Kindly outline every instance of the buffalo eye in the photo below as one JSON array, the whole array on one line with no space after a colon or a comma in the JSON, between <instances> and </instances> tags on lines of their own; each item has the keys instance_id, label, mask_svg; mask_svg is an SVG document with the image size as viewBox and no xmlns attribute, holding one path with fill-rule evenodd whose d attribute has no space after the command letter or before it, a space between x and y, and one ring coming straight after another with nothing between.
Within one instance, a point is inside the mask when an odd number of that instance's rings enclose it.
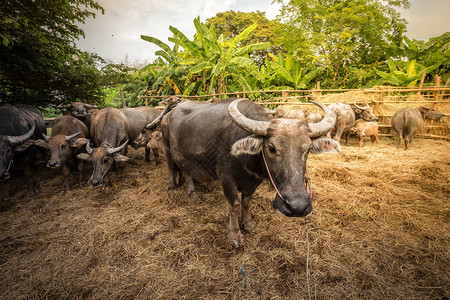
<instances>
[{"instance_id":1,"label":"buffalo eye","mask_svg":"<svg viewBox=\"0 0 450 300\"><path fill-rule=\"evenodd\" d=\"M107 163L109 161L109 157L104 157L102 161L103 163Z\"/></svg>"},{"instance_id":2,"label":"buffalo eye","mask_svg":"<svg viewBox=\"0 0 450 300\"><path fill-rule=\"evenodd\" d=\"M276 154L276 150L275 147L271 144L269 144L268 147L269 152L274 154L275 152Z\"/></svg>"},{"instance_id":3,"label":"buffalo eye","mask_svg":"<svg viewBox=\"0 0 450 300\"><path fill-rule=\"evenodd\" d=\"M61 144L60 148L61 146L61 149L65 149L67 147L67 143L62 143L64 144Z\"/></svg>"}]
</instances>

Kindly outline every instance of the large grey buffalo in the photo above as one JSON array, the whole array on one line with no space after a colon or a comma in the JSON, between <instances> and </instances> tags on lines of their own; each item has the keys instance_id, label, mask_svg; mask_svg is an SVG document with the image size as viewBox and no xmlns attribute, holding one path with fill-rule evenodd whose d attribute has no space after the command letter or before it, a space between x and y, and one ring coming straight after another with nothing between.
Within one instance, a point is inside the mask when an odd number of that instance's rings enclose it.
<instances>
[{"instance_id":1,"label":"large grey buffalo","mask_svg":"<svg viewBox=\"0 0 450 300\"><path fill-rule=\"evenodd\" d=\"M130 159L125 156L127 152L127 144L129 137L128 133L130 129L129 123L127 118L120 110L113 108L105 108L93 113L90 133L93 141L96 147L93 150L87 142L86 147L87 153L81 153L77 155L77 158L92 162L94 166L94 170L90 180L91 184L95 186L103 185L110 186L111 184L108 173L111 168L116 162L121 170L122 176L124 175L124 163ZM122 151L122 155L118 153Z\"/></svg>"},{"instance_id":2,"label":"large grey buffalo","mask_svg":"<svg viewBox=\"0 0 450 300\"><path fill-rule=\"evenodd\" d=\"M341 142L340 141L343 136L346 140L347 145L349 134L351 129L355 123L355 115L354 111L350 105L345 103L332 103L327 106L336 114L336 123L334 129L333 128L334 134L334 138L337 142Z\"/></svg>"},{"instance_id":3,"label":"large grey buffalo","mask_svg":"<svg viewBox=\"0 0 450 300\"><path fill-rule=\"evenodd\" d=\"M76 161L76 155L85 151L85 144L89 142L87 138L89 135L87 126L81 121L71 116L63 116L53 120L51 136L43 135L44 139L36 140L35 144L50 150L51 156L47 164L47 167L52 168L57 168L61 167L62 174L64 178L63 185L63 193L70 191L71 190L69 177L70 173L70 165L77 162L77 168L79 172L79 177L80 183L83 183L83 167L84 165L82 160Z\"/></svg>"},{"instance_id":4,"label":"large grey buffalo","mask_svg":"<svg viewBox=\"0 0 450 300\"><path fill-rule=\"evenodd\" d=\"M152 107L144 106L139 107L131 108L126 108L118 109L123 113L124 113L127 118L129 122L130 127L129 136L130 141L133 141L140 136L141 132L145 132L145 126L153 121L160 115L160 111ZM146 148L145 151L145 161L148 162L150 161L150 150ZM132 146L137 149L141 145L136 143L137 144L132 143ZM158 159L155 157L156 161Z\"/></svg>"},{"instance_id":5,"label":"large grey buffalo","mask_svg":"<svg viewBox=\"0 0 450 300\"><path fill-rule=\"evenodd\" d=\"M18 162L23 162L25 178L28 185L29 194L39 194L39 188L33 176L33 165L38 148L34 144L34 140L41 138L42 134L46 133L45 123L41 113L38 109L30 106L19 104L14 106L9 104L0 104L0 181L9 179L10 175L9 171L13 161Z\"/></svg>"},{"instance_id":6,"label":"large grey buffalo","mask_svg":"<svg viewBox=\"0 0 450 300\"><path fill-rule=\"evenodd\" d=\"M415 135L417 131L423 128L424 119L437 120L441 119L445 115L431 108L425 107L421 107L418 109L407 107L401 109L395 113L391 120L391 125L393 129L397 135L397 148L401 148L400 147L403 141L406 149L407 150Z\"/></svg>"},{"instance_id":7,"label":"large grey buffalo","mask_svg":"<svg viewBox=\"0 0 450 300\"><path fill-rule=\"evenodd\" d=\"M164 117L161 123L162 134L168 162L169 174L168 193L177 187L177 174L180 170L185 174L189 191L196 191L191 181L204 182L221 180L230 215L228 230L228 238L236 246L244 242L240 228L250 232L256 225L249 210L252 195L263 180L271 176L278 192L273 202L273 208L285 216L302 217L309 215L312 211L310 196L305 187L304 180L306 169L306 161L309 153L340 152L340 145L332 139L319 137L334 126L336 119L335 114L324 105L317 103L325 112L325 118L319 123L310 124L296 119L269 119L265 110L260 106L245 99L230 99L217 103L204 103L184 100ZM242 195L242 202L238 196L239 191Z\"/></svg>"},{"instance_id":8,"label":"large grey buffalo","mask_svg":"<svg viewBox=\"0 0 450 300\"><path fill-rule=\"evenodd\" d=\"M75 102L68 104L56 107L58 108L67 110L67 114L68 114L82 121L90 130L91 120L92 109L97 109L97 107L98 106L89 104L82 102Z\"/></svg>"}]
</instances>

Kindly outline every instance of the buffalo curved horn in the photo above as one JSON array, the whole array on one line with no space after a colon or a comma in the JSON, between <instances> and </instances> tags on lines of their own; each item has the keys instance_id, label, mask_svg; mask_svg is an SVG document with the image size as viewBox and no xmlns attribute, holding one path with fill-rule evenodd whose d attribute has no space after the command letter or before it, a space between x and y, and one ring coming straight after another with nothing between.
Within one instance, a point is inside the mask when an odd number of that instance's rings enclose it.
<instances>
[{"instance_id":1,"label":"buffalo curved horn","mask_svg":"<svg viewBox=\"0 0 450 300\"><path fill-rule=\"evenodd\" d=\"M88 154L92 154L93 149L90 147L90 143L88 141L86 144L86 150Z\"/></svg>"},{"instance_id":2,"label":"buffalo curved horn","mask_svg":"<svg viewBox=\"0 0 450 300\"><path fill-rule=\"evenodd\" d=\"M30 138L34 133L35 129L35 125L34 122L30 130L25 134L18 136L8 136L4 137L10 142L11 146L15 146L20 144L24 142Z\"/></svg>"},{"instance_id":3,"label":"buffalo curved horn","mask_svg":"<svg viewBox=\"0 0 450 300\"><path fill-rule=\"evenodd\" d=\"M354 100L353 104L359 109L363 110L367 110L369 107L369 106L364 100L365 105L366 105L365 107L361 107L356 104L356 100Z\"/></svg>"},{"instance_id":4,"label":"buffalo curved horn","mask_svg":"<svg viewBox=\"0 0 450 300\"><path fill-rule=\"evenodd\" d=\"M229 104L228 109L228 113L233 123L239 127L247 131L263 136L267 136L267 131L271 123L267 121L259 121L248 118L243 115L239 110L237 106L240 102L244 101L248 101L250 100L245 98L241 98L235 100Z\"/></svg>"},{"instance_id":5,"label":"buffalo curved horn","mask_svg":"<svg viewBox=\"0 0 450 300\"><path fill-rule=\"evenodd\" d=\"M56 108L61 109L67 109L71 108L72 104L65 104L67 105L62 105L56 106Z\"/></svg>"},{"instance_id":6,"label":"buffalo curved horn","mask_svg":"<svg viewBox=\"0 0 450 300\"><path fill-rule=\"evenodd\" d=\"M82 131L80 131L76 133L68 136L66 136L66 141L68 141L79 135L81 132Z\"/></svg>"},{"instance_id":7,"label":"buffalo curved horn","mask_svg":"<svg viewBox=\"0 0 450 300\"><path fill-rule=\"evenodd\" d=\"M324 112L324 116L322 120L318 123L308 123L309 128L312 132L312 137L316 137L324 135L326 133L332 129L336 122L336 116L334 112L324 104L313 101L309 101L312 103L320 107Z\"/></svg>"},{"instance_id":8,"label":"buffalo curved horn","mask_svg":"<svg viewBox=\"0 0 450 300\"><path fill-rule=\"evenodd\" d=\"M97 108L97 105L86 104L86 107L90 109L93 108Z\"/></svg>"},{"instance_id":9,"label":"buffalo curved horn","mask_svg":"<svg viewBox=\"0 0 450 300\"><path fill-rule=\"evenodd\" d=\"M128 141L127 139L123 144L115 148L111 148L107 150L107 154L114 154L120 151L127 145Z\"/></svg>"},{"instance_id":10,"label":"buffalo curved horn","mask_svg":"<svg viewBox=\"0 0 450 300\"><path fill-rule=\"evenodd\" d=\"M42 137L47 141L50 139L50 136L45 135L47 134L42 133Z\"/></svg>"}]
</instances>

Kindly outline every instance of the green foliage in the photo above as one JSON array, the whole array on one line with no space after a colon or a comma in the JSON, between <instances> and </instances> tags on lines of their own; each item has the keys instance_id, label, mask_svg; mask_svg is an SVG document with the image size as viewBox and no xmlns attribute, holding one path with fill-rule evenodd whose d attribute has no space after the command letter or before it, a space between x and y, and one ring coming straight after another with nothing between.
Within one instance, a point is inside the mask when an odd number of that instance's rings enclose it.
<instances>
[{"instance_id":1,"label":"green foliage","mask_svg":"<svg viewBox=\"0 0 450 300\"><path fill-rule=\"evenodd\" d=\"M95 16L94 10L104 11L94 0L38 1L11 0L3 3L0 9L0 37L2 41L0 45L0 96L2 101L17 102L24 102L44 106L48 103L57 104L74 101L95 102L100 101L102 94L99 79L100 75L95 65L102 60L96 55L81 51L75 47L75 41L84 36L83 31L75 24L82 23L87 18Z\"/></svg>"}]
</instances>

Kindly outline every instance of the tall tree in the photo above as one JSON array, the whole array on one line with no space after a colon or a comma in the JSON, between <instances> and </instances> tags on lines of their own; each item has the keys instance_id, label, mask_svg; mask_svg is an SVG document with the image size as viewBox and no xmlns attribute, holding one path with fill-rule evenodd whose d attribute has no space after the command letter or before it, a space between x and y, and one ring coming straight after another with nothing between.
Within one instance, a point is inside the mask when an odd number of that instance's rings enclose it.
<instances>
[{"instance_id":1,"label":"tall tree","mask_svg":"<svg viewBox=\"0 0 450 300\"><path fill-rule=\"evenodd\" d=\"M398 7L409 8L409 0L391 0L387 1L371 0L292 0L288 1L274 0L282 4L279 19L291 28L285 33L284 40L290 51L299 59L305 63L311 63L317 66L325 66L328 78L332 78L331 85L339 86L345 82L348 69L350 65L368 65L378 61L384 61L390 56L391 45L400 45L403 33L406 28L406 22L394 8Z\"/></svg>"},{"instance_id":2,"label":"tall tree","mask_svg":"<svg viewBox=\"0 0 450 300\"><path fill-rule=\"evenodd\" d=\"M281 31L285 26L277 21L272 21L267 19L264 12L257 11L248 13L230 10L230 11L219 13L215 16L206 20L205 24L208 28L212 25L214 25L215 31L218 36L223 35L226 40L237 36L245 29L254 23L259 25L250 33L248 37L240 42L239 46L246 46L252 44L270 42L271 46L264 50L253 51L250 55L250 59L254 60L259 67L264 64L268 53L275 55L284 51L277 34L277 31Z\"/></svg>"},{"instance_id":3,"label":"tall tree","mask_svg":"<svg viewBox=\"0 0 450 300\"><path fill-rule=\"evenodd\" d=\"M29 0L7 0L2 2L0 9L0 101L17 102L25 102L42 106L48 103L57 104L68 101L81 100L91 102L101 97L101 89L99 85L99 71L95 68L97 62L101 59L97 55L84 52L76 48L75 41L84 36L84 32L76 25L84 22L86 18L95 17L94 11L99 10L103 13L103 9L95 0L67 0L63 1L41 0L37 1Z\"/></svg>"}]
</instances>

